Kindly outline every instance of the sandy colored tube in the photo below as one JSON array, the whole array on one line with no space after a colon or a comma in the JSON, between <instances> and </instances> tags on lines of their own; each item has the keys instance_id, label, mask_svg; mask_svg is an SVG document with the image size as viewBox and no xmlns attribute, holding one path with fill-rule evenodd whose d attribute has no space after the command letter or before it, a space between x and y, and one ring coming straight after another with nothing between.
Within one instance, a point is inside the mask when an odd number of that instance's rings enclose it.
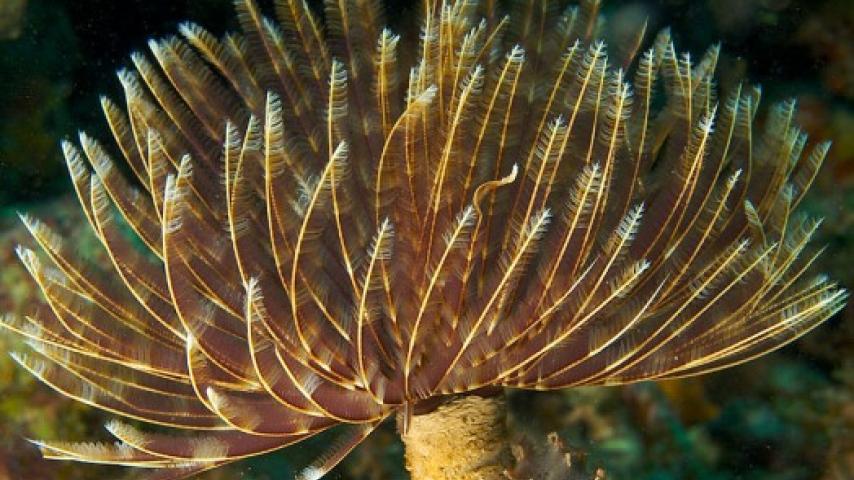
<instances>
[{"instance_id":1,"label":"sandy colored tube","mask_svg":"<svg viewBox=\"0 0 854 480\"><path fill-rule=\"evenodd\" d=\"M471 395L458 398L444 404L432 412L412 417L408 431L404 436L406 467L410 471L412 480L507 480L503 473L511 463L506 422L506 403L503 396L485 398Z\"/></svg>"}]
</instances>

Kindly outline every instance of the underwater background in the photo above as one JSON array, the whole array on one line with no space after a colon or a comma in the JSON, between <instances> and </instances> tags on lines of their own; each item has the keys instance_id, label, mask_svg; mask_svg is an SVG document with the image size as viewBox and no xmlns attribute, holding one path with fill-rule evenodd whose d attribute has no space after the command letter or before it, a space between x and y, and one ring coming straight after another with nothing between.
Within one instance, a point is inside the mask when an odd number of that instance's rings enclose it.
<instances>
[{"instance_id":1,"label":"underwater background","mask_svg":"<svg viewBox=\"0 0 854 480\"><path fill-rule=\"evenodd\" d=\"M534 437L556 431L570 449L585 454L588 468L604 467L609 479L688 479L837 480L854 479L854 322L851 305L834 318L787 348L739 367L697 378L612 388L583 388L547 393L511 392L514 425ZM129 63L129 52L145 48L146 39L175 33L179 22L188 18L217 32L236 28L231 0L0 0L0 311L21 315L39 301L38 292L14 254L14 247L27 238L15 212L28 211L51 225L93 262L104 261L72 195L58 143L82 129L101 139L108 135L99 104L99 93L121 100L121 90L113 72ZM796 97L799 122L813 141L830 138L834 143L824 167L800 211L826 219L812 245L828 247L816 268L849 289L854 283L854 0L607 0L603 11L616 33L622 24L629 30L648 17L651 33L669 25L679 47L698 56L711 44L722 42L718 83L724 92L743 79L763 86L762 114L774 102ZM25 438L106 439L105 415L55 394L14 364L5 352L16 350L15 340L0 331L0 479L116 479L123 473L115 468L43 461ZM387 422L328 476L332 479L405 479L401 447L393 422ZM284 479L313 459L324 439L319 438L270 455L219 470L201 478ZM407 30L417 22L417 1L384 1L394 30Z\"/></svg>"}]
</instances>

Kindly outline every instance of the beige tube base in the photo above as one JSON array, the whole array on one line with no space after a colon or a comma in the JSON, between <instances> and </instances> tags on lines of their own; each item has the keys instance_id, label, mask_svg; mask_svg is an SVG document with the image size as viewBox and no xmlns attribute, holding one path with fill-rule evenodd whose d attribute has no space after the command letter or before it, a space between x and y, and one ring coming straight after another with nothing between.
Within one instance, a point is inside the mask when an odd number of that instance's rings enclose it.
<instances>
[{"instance_id":1,"label":"beige tube base","mask_svg":"<svg viewBox=\"0 0 854 480\"><path fill-rule=\"evenodd\" d=\"M406 466L413 480L506 480L505 471L512 463L506 421L506 403L503 396L485 398L471 395L457 398L442 405L432 412L413 416L410 421L408 432L402 436L405 446Z\"/></svg>"}]
</instances>

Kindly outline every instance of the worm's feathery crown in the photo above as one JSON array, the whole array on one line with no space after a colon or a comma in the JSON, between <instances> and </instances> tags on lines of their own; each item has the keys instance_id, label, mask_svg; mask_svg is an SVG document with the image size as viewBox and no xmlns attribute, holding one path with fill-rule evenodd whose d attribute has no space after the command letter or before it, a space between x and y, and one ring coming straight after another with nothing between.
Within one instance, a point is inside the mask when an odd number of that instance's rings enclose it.
<instances>
[{"instance_id":1,"label":"worm's feathery crown","mask_svg":"<svg viewBox=\"0 0 854 480\"><path fill-rule=\"evenodd\" d=\"M677 53L665 30L642 52L643 31L613 59L596 36L601 27L596 0L559 11L556 2L518 1L512 19L498 16L488 1L425 2L420 40L397 37L383 25L375 0L327 1L324 27L302 0L277 0L278 23L264 16L252 0L236 1L242 31L218 39L196 24L182 24L179 36L150 41L151 55L133 54L134 69L119 72L126 103L101 102L117 147L135 178L126 178L105 148L87 136L62 144L73 183L86 217L113 262L105 272L85 265L42 222L22 216L43 256L21 246L18 254L43 292L49 307L3 323L29 340L32 351L14 358L60 393L120 416L191 432L183 437L144 432L115 420L107 428L120 441L114 445L38 442L47 457L153 468L153 478L178 478L288 445L336 425L346 424L340 445L306 471L316 479L389 415L427 398L491 387L546 389L698 375L745 361L797 338L842 308L847 294L824 277L807 274L816 255L804 251L819 222L793 215L826 155L827 142L805 153L806 136L793 124L793 102L773 107L761 132L754 129L760 90L742 86L718 100L712 79L719 50L714 46L697 62Z\"/></svg>"}]
</instances>

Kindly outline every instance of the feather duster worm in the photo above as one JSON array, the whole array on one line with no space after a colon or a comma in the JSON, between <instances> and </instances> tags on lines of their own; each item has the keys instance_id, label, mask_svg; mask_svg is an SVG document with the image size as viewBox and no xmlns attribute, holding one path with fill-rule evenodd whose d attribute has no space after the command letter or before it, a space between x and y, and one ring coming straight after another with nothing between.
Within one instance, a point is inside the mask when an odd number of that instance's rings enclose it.
<instances>
[{"instance_id":1,"label":"feather duster worm","mask_svg":"<svg viewBox=\"0 0 854 480\"><path fill-rule=\"evenodd\" d=\"M511 16L500 17L490 1L425 1L420 43L385 30L376 0L326 1L324 26L302 0L277 0L275 22L249 0L236 1L242 31L217 38L196 24L181 24L180 35L149 42L150 54L133 54L134 70L119 71L125 103L101 100L115 143L108 148L87 135L62 144L71 178L86 217L113 263L107 271L88 267L38 219L22 217L42 255L22 246L18 252L49 305L25 318L5 318L5 327L27 338L32 351L14 355L18 363L60 393L125 418L182 432L181 436L143 430L116 419L107 426L117 444L37 443L48 458L143 467L156 479L184 478L240 459L278 449L339 425L342 440L303 474L318 479L387 417L399 413L405 437L418 413L446 398L504 388L553 389L584 385L613 385L702 374L746 361L800 337L842 308L848 294L824 277L807 273L815 258L806 245L820 223L794 214L830 146L821 142L806 152L807 138L793 123L794 103L773 106L761 131L754 127L761 91L743 85L719 99L712 81L719 48L711 48L697 61L678 53L665 30L643 51L643 31L614 58L607 57L596 0L561 9L556 2L518 1ZM129 165L130 178L114 162L116 152Z\"/></svg>"}]
</instances>

